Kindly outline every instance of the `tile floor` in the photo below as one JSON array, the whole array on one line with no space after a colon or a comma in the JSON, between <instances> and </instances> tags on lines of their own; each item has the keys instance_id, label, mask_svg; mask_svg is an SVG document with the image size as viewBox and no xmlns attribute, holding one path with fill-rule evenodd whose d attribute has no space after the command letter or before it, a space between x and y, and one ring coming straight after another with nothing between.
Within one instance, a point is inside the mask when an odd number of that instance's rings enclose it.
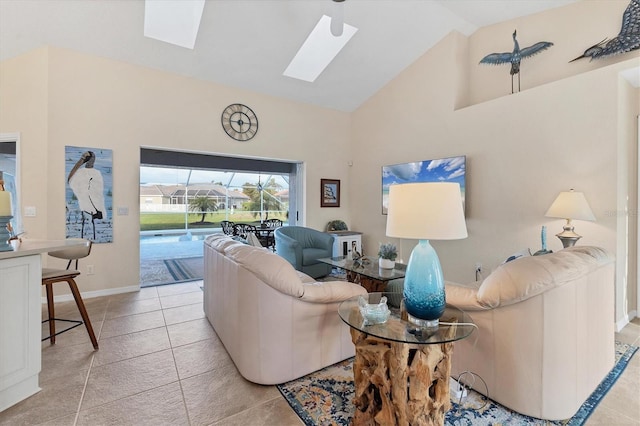
<instances>
[{"instance_id":1,"label":"tile floor","mask_svg":"<svg viewBox=\"0 0 640 426\"><path fill-rule=\"evenodd\" d=\"M59 336L56 346L43 342L42 351L41 392L0 413L0 425L154 425L298 425L302 423L275 387L252 384L241 377L203 314L201 282L144 288L137 292L85 300L100 346L99 351L94 352L83 325ZM592 425L640 425L640 355L636 355L623 375L586 423ZM637 318L615 337L627 343L640 344L640 322ZM73 302L57 303L58 317L75 317L77 310Z\"/></svg>"}]
</instances>

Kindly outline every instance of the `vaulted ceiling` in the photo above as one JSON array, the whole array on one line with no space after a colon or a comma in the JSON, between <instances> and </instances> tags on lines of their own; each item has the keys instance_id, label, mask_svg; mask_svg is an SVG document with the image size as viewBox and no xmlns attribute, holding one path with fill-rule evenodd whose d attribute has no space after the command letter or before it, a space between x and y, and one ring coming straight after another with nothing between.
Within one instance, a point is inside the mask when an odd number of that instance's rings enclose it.
<instances>
[{"instance_id":1,"label":"vaulted ceiling","mask_svg":"<svg viewBox=\"0 0 640 426\"><path fill-rule=\"evenodd\" d=\"M141 0L0 0L0 61L44 45L62 47L266 94L343 111L353 111L400 72L454 29L468 36L480 27L568 4L577 0L349 0L343 2L344 22L357 28L357 33L319 77L312 83L283 76L284 70L322 15L332 16L332 0L206 0L194 50L143 37L145 3Z\"/></svg>"}]
</instances>

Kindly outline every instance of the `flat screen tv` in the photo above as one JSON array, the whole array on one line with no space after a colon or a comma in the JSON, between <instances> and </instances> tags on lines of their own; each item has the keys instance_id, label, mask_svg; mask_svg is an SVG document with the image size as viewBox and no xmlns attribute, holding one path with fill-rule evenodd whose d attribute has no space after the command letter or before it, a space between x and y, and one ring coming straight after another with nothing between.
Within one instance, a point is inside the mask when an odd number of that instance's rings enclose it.
<instances>
[{"instance_id":1,"label":"flat screen tv","mask_svg":"<svg viewBox=\"0 0 640 426\"><path fill-rule=\"evenodd\" d=\"M382 214L387 214L389 187L390 185L407 183L422 182L456 182L460 184L462 198L464 206L465 199L466 156L452 157L391 165L382 167Z\"/></svg>"}]
</instances>

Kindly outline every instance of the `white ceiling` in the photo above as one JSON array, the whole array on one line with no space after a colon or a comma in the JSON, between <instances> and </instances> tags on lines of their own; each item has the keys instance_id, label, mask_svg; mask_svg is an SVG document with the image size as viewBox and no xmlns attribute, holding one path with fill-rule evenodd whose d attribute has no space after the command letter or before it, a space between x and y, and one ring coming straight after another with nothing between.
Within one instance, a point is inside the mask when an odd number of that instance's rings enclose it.
<instances>
[{"instance_id":1,"label":"white ceiling","mask_svg":"<svg viewBox=\"0 0 640 426\"><path fill-rule=\"evenodd\" d=\"M343 111L353 111L400 72L454 29L468 36L480 27L574 2L574 0L348 0L344 2L344 22L358 28L358 32L314 83L310 83L283 76L283 72L307 36L323 14L331 16L332 0L207 0L194 49L183 48L143 36L144 4L143 0L0 0L0 60L13 57L43 45L62 47L266 94Z\"/></svg>"}]
</instances>

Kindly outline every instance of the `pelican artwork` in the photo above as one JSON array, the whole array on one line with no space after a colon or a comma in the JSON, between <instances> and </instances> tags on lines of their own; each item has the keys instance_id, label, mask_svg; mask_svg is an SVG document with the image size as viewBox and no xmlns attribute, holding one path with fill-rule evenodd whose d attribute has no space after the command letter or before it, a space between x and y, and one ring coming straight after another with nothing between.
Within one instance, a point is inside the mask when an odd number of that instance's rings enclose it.
<instances>
[{"instance_id":1,"label":"pelican artwork","mask_svg":"<svg viewBox=\"0 0 640 426\"><path fill-rule=\"evenodd\" d=\"M91 218L93 230L93 239L96 240L95 219L103 219L106 215L103 189L104 185L102 174L98 170L94 168L96 157L94 151L85 151L70 172L67 181L70 187L77 198L82 217L81 233L81 237L84 238L85 214Z\"/></svg>"},{"instance_id":2,"label":"pelican artwork","mask_svg":"<svg viewBox=\"0 0 640 426\"><path fill-rule=\"evenodd\" d=\"M604 58L610 56L629 52L640 48L640 0L631 0L624 13L623 13L621 29L618 35L612 39L607 38L585 50L583 54L569 62L589 57L590 60Z\"/></svg>"},{"instance_id":3,"label":"pelican artwork","mask_svg":"<svg viewBox=\"0 0 640 426\"><path fill-rule=\"evenodd\" d=\"M511 63L511 68L510 72L511 76L511 83L512 93L514 93L514 76L518 74L518 91L520 91L520 68L521 60L534 55L553 46L553 43L544 41L536 43L534 45L521 49L516 38L517 32L515 29L512 35L514 43L514 47L512 52L498 53L492 53L481 59L480 64L486 64L497 65Z\"/></svg>"}]
</instances>

